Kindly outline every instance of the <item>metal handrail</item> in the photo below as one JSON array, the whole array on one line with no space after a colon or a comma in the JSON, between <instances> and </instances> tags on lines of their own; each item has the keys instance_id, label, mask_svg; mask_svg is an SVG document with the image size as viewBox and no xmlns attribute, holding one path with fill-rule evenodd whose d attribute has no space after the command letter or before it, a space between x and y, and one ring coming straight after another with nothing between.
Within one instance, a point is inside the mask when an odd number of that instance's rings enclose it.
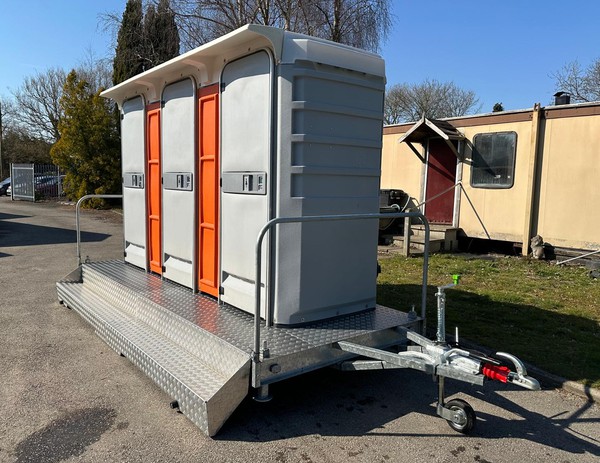
<instances>
[{"instance_id":1,"label":"metal handrail","mask_svg":"<svg viewBox=\"0 0 600 463\"><path fill-rule=\"evenodd\" d=\"M586 257L596 254L600 253L600 249L598 250L586 253L583 254L578 256L567 259L563 261L558 262L557 260L556 265L559 265Z\"/></svg>"},{"instance_id":2,"label":"metal handrail","mask_svg":"<svg viewBox=\"0 0 600 463\"><path fill-rule=\"evenodd\" d=\"M95 198L104 199L122 199L124 195L108 194L89 194L85 195L79 199L76 205L76 224L77 246L77 251L78 265L81 265L81 245L80 214L80 207L83 202L89 199Z\"/></svg>"},{"instance_id":3,"label":"metal handrail","mask_svg":"<svg viewBox=\"0 0 600 463\"><path fill-rule=\"evenodd\" d=\"M478 213L473 204L461 181L459 181L454 185L426 200L419 203L415 206L408 209L417 210L423 205L445 194L459 186L462 192L465 196L484 231L488 239L491 239L491 237Z\"/></svg>"},{"instance_id":4,"label":"metal handrail","mask_svg":"<svg viewBox=\"0 0 600 463\"><path fill-rule=\"evenodd\" d=\"M266 223L260 231L257 239L255 251L256 255L255 302L254 325L254 343L253 360L258 363L260 356L260 317L261 295L262 251L263 240L266 235L275 225L287 223L300 223L330 221L342 221L372 219L409 217L419 218L425 226L425 240L423 270L423 279L421 308L422 328L425 332L427 285L430 228L428 220L419 212L399 212L397 213L357 214L292 217L281 217L275 218ZM266 306L266 326L271 326L271 307ZM272 284L272 276L270 272L267 276L268 284L269 289Z\"/></svg>"},{"instance_id":5,"label":"metal handrail","mask_svg":"<svg viewBox=\"0 0 600 463\"><path fill-rule=\"evenodd\" d=\"M426 200L419 203L411 209L417 209L429 202L443 195L452 190L455 190L457 186L461 186L462 188L462 182L460 181L455 184L430 198L427 198Z\"/></svg>"}]
</instances>

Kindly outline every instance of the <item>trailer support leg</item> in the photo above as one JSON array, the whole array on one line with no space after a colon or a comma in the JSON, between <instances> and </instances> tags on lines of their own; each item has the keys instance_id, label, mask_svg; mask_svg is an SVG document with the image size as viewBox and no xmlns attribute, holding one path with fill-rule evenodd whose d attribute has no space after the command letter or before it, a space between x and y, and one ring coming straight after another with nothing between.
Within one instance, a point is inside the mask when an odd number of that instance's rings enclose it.
<instances>
[{"instance_id":1,"label":"trailer support leg","mask_svg":"<svg viewBox=\"0 0 600 463\"><path fill-rule=\"evenodd\" d=\"M272 397L269 392L269 385L262 385L256 389L256 395L252 398L257 402L262 402L260 403L269 402L272 398Z\"/></svg>"},{"instance_id":2,"label":"trailer support leg","mask_svg":"<svg viewBox=\"0 0 600 463\"><path fill-rule=\"evenodd\" d=\"M437 376L438 384L438 411L441 406L443 408L445 404L445 378L442 376Z\"/></svg>"},{"instance_id":3,"label":"trailer support leg","mask_svg":"<svg viewBox=\"0 0 600 463\"><path fill-rule=\"evenodd\" d=\"M454 430L461 433L466 434L472 430L475 424L476 418L474 410L466 401L459 399L453 399L446 403L445 404L444 381L444 376L438 376L438 395L437 414L441 417L447 420L450 427Z\"/></svg>"}]
</instances>

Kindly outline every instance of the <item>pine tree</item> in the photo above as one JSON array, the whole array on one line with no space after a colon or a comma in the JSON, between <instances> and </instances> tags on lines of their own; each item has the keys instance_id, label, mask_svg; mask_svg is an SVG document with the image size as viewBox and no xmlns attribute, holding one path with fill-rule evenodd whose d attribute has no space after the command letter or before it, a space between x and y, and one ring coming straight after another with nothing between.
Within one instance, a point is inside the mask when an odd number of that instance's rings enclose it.
<instances>
[{"instance_id":1,"label":"pine tree","mask_svg":"<svg viewBox=\"0 0 600 463\"><path fill-rule=\"evenodd\" d=\"M145 69L149 69L170 59L178 55L179 53L180 38L173 11L172 11L169 0L159 0L156 10L152 4L147 7L144 20L144 33L146 49L145 56Z\"/></svg>"},{"instance_id":2,"label":"pine tree","mask_svg":"<svg viewBox=\"0 0 600 463\"><path fill-rule=\"evenodd\" d=\"M75 71L71 71L66 79L61 100L61 109L64 115L59 124L60 139L53 145L50 154L55 164L65 171L64 192L71 198L78 198L86 194L102 194L119 192L121 187L120 162L120 145L118 132L115 126L113 114L109 102L100 96L101 89L94 92L86 81L80 78Z\"/></svg>"},{"instance_id":3,"label":"pine tree","mask_svg":"<svg viewBox=\"0 0 600 463\"><path fill-rule=\"evenodd\" d=\"M144 69L143 11L141 0L128 0L123 15L117 39L117 44L115 57L113 63L113 84L118 84L137 74L141 73Z\"/></svg>"}]
</instances>

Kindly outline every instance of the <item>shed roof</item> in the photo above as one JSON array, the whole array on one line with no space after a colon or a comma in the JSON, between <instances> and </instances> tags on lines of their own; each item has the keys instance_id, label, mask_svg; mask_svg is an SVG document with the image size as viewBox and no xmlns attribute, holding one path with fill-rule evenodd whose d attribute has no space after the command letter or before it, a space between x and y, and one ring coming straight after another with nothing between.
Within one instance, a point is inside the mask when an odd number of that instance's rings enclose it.
<instances>
[{"instance_id":1,"label":"shed roof","mask_svg":"<svg viewBox=\"0 0 600 463\"><path fill-rule=\"evenodd\" d=\"M397 141L400 143L402 142L415 143L423 143L427 139L433 137L440 137L447 141L452 140L461 140L465 137L453 126L449 122L441 120L430 119L423 117Z\"/></svg>"}]
</instances>

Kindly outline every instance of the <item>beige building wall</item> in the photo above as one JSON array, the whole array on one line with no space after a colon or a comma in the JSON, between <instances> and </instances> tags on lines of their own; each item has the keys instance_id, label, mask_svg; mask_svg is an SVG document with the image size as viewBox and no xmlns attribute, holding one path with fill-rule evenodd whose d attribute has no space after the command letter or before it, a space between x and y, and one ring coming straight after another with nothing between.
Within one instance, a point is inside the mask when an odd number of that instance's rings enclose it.
<instances>
[{"instance_id":1,"label":"beige building wall","mask_svg":"<svg viewBox=\"0 0 600 463\"><path fill-rule=\"evenodd\" d=\"M470 237L488 238L507 241L521 242L525 220L526 196L528 185L528 166L531 154L531 121L458 128L468 140L466 144L462 178L465 192L461 197L459 215L459 227ZM471 165L472 155L471 144L477 134L496 132L517 132L517 142L515 160L514 185L508 189L498 189L476 188L471 187ZM465 195L470 198L474 208L470 204Z\"/></svg>"},{"instance_id":2,"label":"beige building wall","mask_svg":"<svg viewBox=\"0 0 600 463\"><path fill-rule=\"evenodd\" d=\"M402 190L413 198L413 203L420 201L421 197L421 192L423 169L423 164L414 152L410 149L406 143L397 143L402 134L394 133L396 134L383 135L382 162L381 189L398 189ZM416 145L423 155L424 151L421 145Z\"/></svg>"},{"instance_id":3,"label":"beige building wall","mask_svg":"<svg viewBox=\"0 0 600 463\"><path fill-rule=\"evenodd\" d=\"M546 119L540 136L543 143L541 152L541 178L539 192L539 215L537 231L546 242L556 246L595 250L600 249L600 114L591 116L551 118Z\"/></svg>"},{"instance_id":4,"label":"beige building wall","mask_svg":"<svg viewBox=\"0 0 600 463\"><path fill-rule=\"evenodd\" d=\"M463 229L468 236L485 238L489 236L493 239L519 242L522 238L525 204L525 194L527 187L527 165L530 154L531 121L504 124L494 124L458 127L459 131L465 135L467 141L462 144L465 161L458 166L462 171L462 182L466 193L473 203L474 209L459 188L456 194L461 194L458 227ZM474 188L470 187L471 173L471 142L477 133L515 131L517 135L516 171L514 186L510 189L490 189ZM414 198L414 204L422 200L424 176L424 164L409 147L406 143L397 143L403 132L383 135L382 168L381 189L401 189ZM425 157L425 148L420 144L413 144ZM407 125L400 128L405 132L413 126Z\"/></svg>"},{"instance_id":5,"label":"beige building wall","mask_svg":"<svg viewBox=\"0 0 600 463\"><path fill-rule=\"evenodd\" d=\"M542 108L539 114L541 119L536 132L534 111L523 111L467 117L448 120L467 139L463 143L464 162L458 165L465 191L460 196L457 225L470 237L485 238L522 243L529 231L531 235L540 234L547 243L558 247L600 250L600 103L588 104ZM517 132L514 184L510 189L471 188L471 145L476 134L509 131ZM424 164L406 143L399 144L398 139L414 125L412 123L384 128L383 143L381 189L402 189L418 202L423 198ZM528 210L530 189L534 189L530 218ZM419 144L415 144L424 157L424 148ZM537 164L534 160L537 133ZM533 178L533 165L537 166L537 176Z\"/></svg>"}]
</instances>

